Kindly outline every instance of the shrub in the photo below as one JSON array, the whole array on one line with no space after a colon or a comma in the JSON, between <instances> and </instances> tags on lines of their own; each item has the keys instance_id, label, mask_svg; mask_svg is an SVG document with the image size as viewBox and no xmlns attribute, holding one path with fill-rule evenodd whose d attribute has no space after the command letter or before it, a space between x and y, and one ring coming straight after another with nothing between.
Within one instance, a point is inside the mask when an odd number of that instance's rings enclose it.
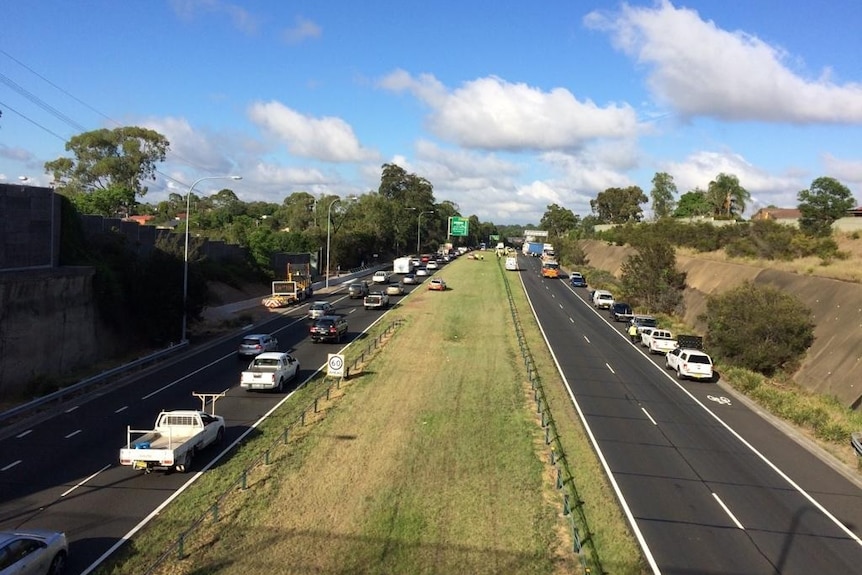
<instances>
[{"instance_id":1,"label":"shrub","mask_svg":"<svg viewBox=\"0 0 862 575\"><path fill-rule=\"evenodd\" d=\"M706 343L716 356L735 366L770 375L781 369L790 369L796 365L814 340L813 332L814 324L811 311L796 298L770 286L760 286L747 282L739 287L720 294L707 297L707 310L699 319L707 324Z\"/></svg>"}]
</instances>

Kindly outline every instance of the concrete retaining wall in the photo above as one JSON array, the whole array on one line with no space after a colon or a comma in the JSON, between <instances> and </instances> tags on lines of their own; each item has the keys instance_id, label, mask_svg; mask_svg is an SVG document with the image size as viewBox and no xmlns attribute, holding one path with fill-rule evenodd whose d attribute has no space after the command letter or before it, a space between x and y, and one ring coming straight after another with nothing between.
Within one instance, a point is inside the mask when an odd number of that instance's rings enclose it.
<instances>
[{"instance_id":1,"label":"concrete retaining wall","mask_svg":"<svg viewBox=\"0 0 862 575\"><path fill-rule=\"evenodd\" d=\"M116 342L109 336L111 332L99 323L95 308L92 284L94 269L85 267L64 268L0 273L0 382L0 398L21 394L29 383L40 376L57 376L67 374L116 352Z\"/></svg>"}]
</instances>

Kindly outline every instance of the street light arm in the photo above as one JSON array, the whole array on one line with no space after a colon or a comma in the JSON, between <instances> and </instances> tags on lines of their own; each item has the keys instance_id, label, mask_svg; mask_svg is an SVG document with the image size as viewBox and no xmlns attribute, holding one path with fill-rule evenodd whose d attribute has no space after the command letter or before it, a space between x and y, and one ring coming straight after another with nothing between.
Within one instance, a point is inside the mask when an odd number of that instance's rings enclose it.
<instances>
[{"instance_id":1,"label":"street light arm","mask_svg":"<svg viewBox=\"0 0 862 575\"><path fill-rule=\"evenodd\" d=\"M183 284L183 305L181 342L187 341L187 311L188 289L188 272L189 250L190 214L190 199L193 191L196 186L203 181L207 180L222 179L241 180L243 176L235 175L227 176L208 176L202 177L193 182L186 194L186 220L184 246L184 261Z\"/></svg>"}]
</instances>

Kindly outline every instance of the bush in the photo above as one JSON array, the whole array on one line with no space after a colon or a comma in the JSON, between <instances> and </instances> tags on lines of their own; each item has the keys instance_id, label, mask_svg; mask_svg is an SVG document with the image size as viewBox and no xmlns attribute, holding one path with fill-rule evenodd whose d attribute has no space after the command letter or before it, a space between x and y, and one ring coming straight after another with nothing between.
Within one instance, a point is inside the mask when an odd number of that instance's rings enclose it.
<instances>
[{"instance_id":1,"label":"bush","mask_svg":"<svg viewBox=\"0 0 862 575\"><path fill-rule=\"evenodd\" d=\"M734 366L741 367L769 376L780 370L791 370L801 359L814 340L814 324L811 311L796 298L773 287L760 286L747 282L741 286L718 295L709 296L707 300L707 310L699 319L707 324L706 343L713 354Z\"/></svg>"}]
</instances>

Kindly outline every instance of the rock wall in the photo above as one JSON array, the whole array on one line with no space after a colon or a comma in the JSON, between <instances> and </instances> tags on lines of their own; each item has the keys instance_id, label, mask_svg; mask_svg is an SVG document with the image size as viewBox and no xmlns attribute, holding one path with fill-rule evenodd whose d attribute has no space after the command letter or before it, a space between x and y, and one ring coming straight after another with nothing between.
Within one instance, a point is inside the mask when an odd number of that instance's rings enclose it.
<instances>
[{"instance_id":1,"label":"rock wall","mask_svg":"<svg viewBox=\"0 0 862 575\"><path fill-rule=\"evenodd\" d=\"M704 327L696 318L705 311L707 295L720 293L748 281L757 284L770 285L795 296L812 310L815 323L815 340L794 380L800 385L822 394L835 396L845 405L857 410L862 404L862 285L851 282L796 274L733 263L728 263L683 256L677 256L677 268L687 273L687 288L684 295L686 322L702 331ZM619 278L622 262L635 251L629 247L612 246L600 241L585 241L582 245L592 266L609 271Z\"/></svg>"},{"instance_id":2,"label":"rock wall","mask_svg":"<svg viewBox=\"0 0 862 575\"><path fill-rule=\"evenodd\" d=\"M41 376L57 376L66 374L108 356L117 351L108 330L99 324L95 307L92 284L93 268L72 267L0 273L0 398L16 396L25 391L29 383Z\"/></svg>"}]
</instances>

